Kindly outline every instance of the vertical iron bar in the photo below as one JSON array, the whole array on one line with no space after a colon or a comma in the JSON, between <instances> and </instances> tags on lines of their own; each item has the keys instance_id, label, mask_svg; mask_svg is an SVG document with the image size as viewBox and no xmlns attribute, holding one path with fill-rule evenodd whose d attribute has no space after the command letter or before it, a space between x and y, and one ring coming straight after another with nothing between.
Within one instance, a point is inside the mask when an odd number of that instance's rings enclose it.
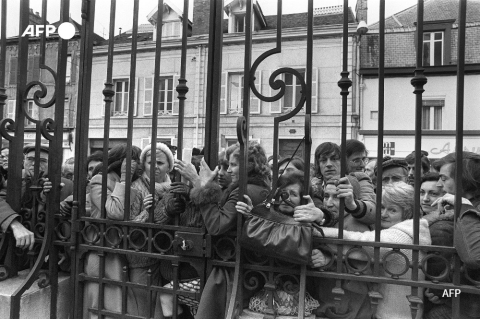
<instances>
[{"instance_id":1,"label":"vertical iron bar","mask_svg":"<svg viewBox=\"0 0 480 319\"><path fill-rule=\"evenodd\" d=\"M95 0L82 3L82 26L80 34L80 57L79 78L77 108L77 115L75 141L75 155L78 160L74 170L74 189L74 203L72 213L72 246L74 246L72 259L76 262L72 263L71 276L74 282L72 293L75 299L74 307L71 308L70 314L70 318L83 317L83 282L77 280L78 270L83 268L79 265L82 260L75 250L78 240L80 224L77 220L78 216L85 216L86 180L83 168L85 167L88 148L88 125L90 109L90 99L91 77L93 43L92 38L93 34L95 10Z\"/></svg>"},{"instance_id":2,"label":"vertical iron bar","mask_svg":"<svg viewBox=\"0 0 480 319\"><path fill-rule=\"evenodd\" d=\"M343 53L342 60L342 67L341 78L337 84L341 88L342 102L341 143L341 170L340 177L346 176L347 171L346 160L346 147L347 123L348 101L349 89L353 82L349 79L348 62L348 51L349 29L349 13L348 0L343 0L343 32L342 41L343 39L342 48ZM339 212L339 233L338 238L343 240L344 215L345 203L343 198L340 199ZM344 292L341 286L341 281L339 278L336 282L336 286L333 290L335 296L337 312L338 310L339 303ZM343 245L339 244L337 247L337 273L342 273Z\"/></svg>"},{"instance_id":3,"label":"vertical iron bar","mask_svg":"<svg viewBox=\"0 0 480 319\"><path fill-rule=\"evenodd\" d=\"M458 22L459 28L458 32L457 55L457 83L456 106L456 153L455 192L455 222L459 216L462 204L461 200L464 195L462 182L463 168L463 133L464 127L463 123L464 119L464 102L465 62L466 25L467 0L460 0L459 7L459 13ZM460 260L458 256L455 256L453 280L454 285L460 285ZM452 305L452 318L460 318L460 298L453 298ZM454 247L457 247L454 239Z\"/></svg>"},{"instance_id":4,"label":"vertical iron bar","mask_svg":"<svg viewBox=\"0 0 480 319\"><path fill-rule=\"evenodd\" d=\"M131 202L130 193L132 173L130 168L131 166L132 156L133 124L133 119L136 94L135 89L135 84L137 48L138 20L139 0L134 0L133 19L132 39L130 68L129 91L128 119L127 130L127 147L126 168L127 166L126 174L125 191L124 217L124 221L129 220L130 212L130 200Z\"/></svg>"},{"instance_id":5,"label":"vertical iron bar","mask_svg":"<svg viewBox=\"0 0 480 319\"><path fill-rule=\"evenodd\" d=\"M184 111L186 95L188 91L188 88L186 84L187 81L185 77L186 69L187 46L188 28L188 21L189 0L184 0L183 15L183 23L182 38L181 61L181 68L180 77L178 80L179 84L177 85L176 89L178 93L179 105L179 110L177 142L177 158L182 160L183 146L184 117Z\"/></svg>"},{"instance_id":6,"label":"vertical iron bar","mask_svg":"<svg viewBox=\"0 0 480 319\"><path fill-rule=\"evenodd\" d=\"M312 142L311 135L311 116L312 94L312 80L313 76L312 72L313 68L313 13L314 9L313 4L313 0L309 0L308 5L307 30L307 40L306 73L306 79L305 79L307 88L306 97L305 126L304 131L305 129L305 148L304 146L305 152L304 157L305 169L304 173L305 179L304 189L309 189L310 179L310 172L311 146Z\"/></svg>"},{"instance_id":7,"label":"vertical iron bar","mask_svg":"<svg viewBox=\"0 0 480 319\"><path fill-rule=\"evenodd\" d=\"M423 0L419 0L417 7L417 39L416 64L415 75L411 82L415 88L414 92L415 96L415 149L415 181L414 188L415 190L413 224L414 222L414 230L413 245L419 245L420 199L419 195L420 191L421 165L421 151L422 117L422 95L424 91L423 86L428 82L424 75L423 62L423 23L424 5ZM411 286L411 296L408 296L412 313L412 317L415 317L422 301L423 296L418 296L419 290L418 286ZM412 249L412 273L411 277L413 281L418 281L419 257L419 250Z\"/></svg>"},{"instance_id":8,"label":"vertical iron bar","mask_svg":"<svg viewBox=\"0 0 480 319\"><path fill-rule=\"evenodd\" d=\"M45 57L46 37L46 32L43 32L41 37L40 52L40 60L39 64L44 66L45 62ZM47 1L49 0L42 0L42 18L43 30L46 30L47 22L46 15L47 17Z\"/></svg>"},{"instance_id":9,"label":"vertical iron bar","mask_svg":"<svg viewBox=\"0 0 480 319\"><path fill-rule=\"evenodd\" d=\"M382 165L383 159L384 124L384 109L385 105L384 96L385 75L384 77L385 55L385 0L380 0L379 21L379 56L378 77L379 81L378 90L378 107L379 109L377 151L377 171L376 204L375 229L375 242L380 242L381 218L382 186L382 181L383 169ZM374 276L380 276L380 247L374 247Z\"/></svg>"},{"instance_id":10,"label":"vertical iron bar","mask_svg":"<svg viewBox=\"0 0 480 319\"><path fill-rule=\"evenodd\" d=\"M273 156L273 165L272 188L272 193L276 188L278 177L278 160L279 150L278 152L279 146L279 122L277 117L275 117L274 120ZM281 52L281 47L282 39L281 41L282 33L282 7L283 5L282 0L277 0L277 20L276 48L278 52Z\"/></svg>"},{"instance_id":11,"label":"vertical iron bar","mask_svg":"<svg viewBox=\"0 0 480 319\"><path fill-rule=\"evenodd\" d=\"M151 154L156 158L156 152L158 120L158 109L159 95L160 77L161 55L162 51L161 48L162 40L163 20L164 0L158 0L157 12L156 47L155 61L154 72L153 95L152 116L152 126L151 149ZM150 174L150 192L153 196L155 193L155 169L151 169ZM149 221L153 223L154 211L155 208L153 204L150 210L149 217ZM149 229L149 233L151 233L151 229Z\"/></svg>"},{"instance_id":12,"label":"vertical iron bar","mask_svg":"<svg viewBox=\"0 0 480 319\"><path fill-rule=\"evenodd\" d=\"M207 82L206 103L205 130L205 160L213 171L218 160L219 132L220 106L221 73L222 69L223 35L223 0L210 1L210 18L208 50Z\"/></svg>"}]
</instances>

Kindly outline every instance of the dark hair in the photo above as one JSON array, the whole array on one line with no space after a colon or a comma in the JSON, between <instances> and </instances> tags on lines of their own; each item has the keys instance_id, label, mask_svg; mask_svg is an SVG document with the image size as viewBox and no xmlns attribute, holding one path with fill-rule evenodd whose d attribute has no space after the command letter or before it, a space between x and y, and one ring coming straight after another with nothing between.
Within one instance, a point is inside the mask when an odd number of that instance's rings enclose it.
<instances>
[{"instance_id":1,"label":"dark hair","mask_svg":"<svg viewBox=\"0 0 480 319\"><path fill-rule=\"evenodd\" d=\"M421 162L423 173L429 172L430 170L430 162L427 156L428 156L429 153L426 151L422 150L421 153ZM415 151L414 151L405 157L405 161L410 165L415 164Z\"/></svg>"},{"instance_id":2,"label":"dark hair","mask_svg":"<svg viewBox=\"0 0 480 319\"><path fill-rule=\"evenodd\" d=\"M320 164L319 159L321 155L327 155L332 153L337 156L340 157L340 153L341 153L340 147L336 144L331 142L324 142L317 147L315 151L315 174L317 177L321 177Z\"/></svg>"},{"instance_id":3,"label":"dark hair","mask_svg":"<svg viewBox=\"0 0 480 319\"><path fill-rule=\"evenodd\" d=\"M127 143L123 143L115 146L110 149L108 153L108 166L107 173L113 172L117 173L120 177L121 173L121 166L123 161L127 156ZM141 148L132 145L131 152L131 157L132 161L136 161L139 162L140 160ZM94 170L92 176L94 176L102 171L103 163L99 163Z\"/></svg>"},{"instance_id":4,"label":"dark hair","mask_svg":"<svg viewBox=\"0 0 480 319\"><path fill-rule=\"evenodd\" d=\"M304 161L302 158L295 156L291 158L289 157L284 158L278 162L278 167L279 167L284 164L290 162L288 165L296 168L301 171L305 171L305 166Z\"/></svg>"},{"instance_id":5,"label":"dark hair","mask_svg":"<svg viewBox=\"0 0 480 319\"><path fill-rule=\"evenodd\" d=\"M439 179L439 174L436 172L428 172L423 175L422 175L421 179L421 183L423 183L429 181L433 181L437 182Z\"/></svg>"},{"instance_id":6,"label":"dark hair","mask_svg":"<svg viewBox=\"0 0 480 319\"><path fill-rule=\"evenodd\" d=\"M346 147L346 156L347 158L351 156L351 155L355 153L364 152L368 155L368 151L366 149L365 145L361 142L355 139L350 139L345 142Z\"/></svg>"},{"instance_id":7,"label":"dark hair","mask_svg":"<svg viewBox=\"0 0 480 319\"><path fill-rule=\"evenodd\" d=\"M88 168L89 163L93 161L103 162L103 152L101 151L96 151L87 157L87 159L86 164Z\"/></svg>"},{"instance_id":8,"label":"dark hair","mask_svg":"<svg viewBox=\"0 0 480 319\"><path fill-rule=\"evenodd\" d=\"M463 170L462 175L462 184L463 192L478 193L480 188L480 155L475 153L463 151L462 154L462 166ZM435 161L432 165L435 170L440 171L441 167L447 164L452 164L451 176L455 181L456 167L456 153L450 153L444 157Z\"/></svg>"},{"instance_id":9,"label":"dark hair","mask_svg":"<svg viewBox=\"0 0 480 319\"><path fill-rule=\"evenodd\" d=\"M308 195L310 193L309 190L305 192L304 185L305 180L304 176L304 172L302 171L293 171L295 172L286 173L281 175L277 181L277 194L283 189L288 186L293 185L299 184L300 186L300 195L301 199L304 195ZM307 188L310 188L310 184L309 187Z\"/></svg>"},{"instance_id":10,"label":"dark hair","mask_svg":"<svg viewBox=\"0 0 480 319\"><path fill-rule=\"evenodd\" d=\"M259 143L254 141L250 141L248 148L248 154L247 173L248 177L260 177L264 181L266 185L270 185L271 179L271 171L268 165L267 158L265 152L263 148ZM226 156L229 161L232 155L233 156L238 158L240 155L240 144L236 142L236 144L229 147L226 151Z\"/></svg>"},{"instance_id":11,"label":"dark hair","mask_svg":"<svg viewBox=\"0 0 480 319\"><path fill-rule=\"evenodd\" d=\"M227 169L229 165L228 161L225 156L225 151L221 151L223 152L220 152L218 158L218 162L217 166L226 170Z\"/></svg>"}]
</instances>

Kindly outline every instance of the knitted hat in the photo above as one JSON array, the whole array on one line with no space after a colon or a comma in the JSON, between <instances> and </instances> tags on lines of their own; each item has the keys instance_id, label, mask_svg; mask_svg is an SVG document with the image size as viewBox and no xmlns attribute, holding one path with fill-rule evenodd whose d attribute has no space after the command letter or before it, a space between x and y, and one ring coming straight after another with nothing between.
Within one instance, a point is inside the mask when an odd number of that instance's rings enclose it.
<instances>
[{"instance_id":1,"label":"knitted hat","mask_svg":"<svg viewBox=\"0 0 480 319\"><path fill-rule=\"evenodd\" d=\"M172 153L168 147L168 146L163 143L159 142L156 145L156 150L158 151L162 151L166 156L168 160L169 166L169 171L173 171L174 158ZM140 158L141 163L145 163L145 158L147 154L151 149L151 144L149 144L143 149L141 153Z\"/></svg>"},{"instance_id":2,"label":"knitted hat","mask_svg":"<svg viewBox=\"0 0 480 319\"><path fill-rule=\"evenodd\" d=\"M408 165L406 161L401 159L393 159L389 156L385 156L382 161L382 166L383 170L393 167L399 167L404 168L407 172L408 170ZM378 165L376 165L374 169L375 176L376 174L377 176Z\"/></svg>"}]
</instances>

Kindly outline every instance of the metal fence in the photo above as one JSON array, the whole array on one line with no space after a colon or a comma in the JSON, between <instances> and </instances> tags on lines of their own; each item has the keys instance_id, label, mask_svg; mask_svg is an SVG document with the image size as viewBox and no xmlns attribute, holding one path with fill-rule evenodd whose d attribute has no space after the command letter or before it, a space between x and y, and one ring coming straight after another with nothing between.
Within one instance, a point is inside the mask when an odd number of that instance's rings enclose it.
<instances>
[{"instance_id":1,"label":"metal fence","mask_svg":"<svg viewBox=\"0 0 480 319\"><path fill-rule=\"evenodd\" d=\"M331 263L320 269L300 266L261 256L254 256L239 245L236 238L241 233L244 220L238 216L236 227L228 235L210 236L201 222L197 227L187 227L178 215L170 225L154 224L152 207L147 222L140 224L130 220L130 195L126 192L123 217L118 220L109 219L105 206L111 191L106 177L102 179L101 215L95 218L86 214L87 186L84 170L88 151L94 28L96 0L83 0L75 146L75 165L72 216L60 215L60 174L47 174L54 187L43 203L40 196L44 180L38 164L28 187L29 198L24 195L22 172L25 120L35 122L35 163L39 163L42 138L49 143L48 172L59 172L61 168L67 52L67 41L59 39L56 71L44 65L46 37L40 39L40 69L50 72L55 78L55 93L50 101L45 102L46 88L40 80L27 83L28 37L17 37L18 64L15 97L6 95L7 36L7 0L2 0L0 60L0 105L5 108L7 100L15 100L15 118L4 118L0 123L0 132L10 147L7 195L6 200L13 209L21 214L23 224L35 233L35 246L31 252L17 250L11 233L0 234L0 281L15 276L20 268L31 268L28 277L12 298L11 318L19 318L21 295L40 277L39 286L52 286L51 301L51 319L56 316L59 261L68 256L71 261L71 319L91 315L120 318L150 318L155 316L154 304L160 294L173 294L173 318L177 317L177 305L188 300L193 308L198 303L207 278L213 267L223 267L233 272L232 292L227 309L226 318L239 318L243 308L243 296L264 286L267 291L274 291L281 277L292 293L299 293L299 308L304 309L307 281L327 278L335 281L333 290L338 306L345 293L343 287L344 281L392 284L411 287L411 294L408 298L414 319L422 303L421 288L444 289L461 289L463 293L480 294L479 283L470 278L468 270L464 268L453 247L423 246L419 244L420 210L420 184L415 182L414 238L411 245L380 243L380 204L376 207L375 242L356 242L343 239L344 201L340 203L339 239L315 239L315 245L334 245L336 249L326 248L334 257ZM276 47L261 54L252 64L252 20L254 4L252 0L246 0L243 79L243 91L243 114L237 119L237 136L241 146L240 175L240 198L245 194L247 181L247 153L250 123L250 103L252 94L266 102L273 102L285 97L285 83L276 76L289 73L301 84L301 96L297 105L288 113L274 118L274 160L272 185L276 185L278 173L277 155L280 124L294 117L304 119L304 159L306 167L310 167L311 154L313 30L314 11L313 0L309 0L306 27L305 77L293 68L281 68L274 71L269 78L269 85L280 92L273 96L267 96L256 88L256 69L269 57L282 52L282 0L277 0ZM209 26L205 124L205 159L211 168L215 167L218 159L222 72L224 0L209 2ZM110 22L105 86L102 93L105 104L103 162L108 163L111 115L115 92L112 74L114 67L116 1L112 0L110 10ZM349 19L348 0L343 1L343 68L339 72L339 93L342 97L342 154L346 153L348 101L351 85L349 66L349 37L354 36ZM178 158L182 160L185 102L190 91L186 80L189 0L184 0L180 72L176 87L179 102L177 144ZM127 126L127 168L133 160L131 155L134 127L135 81L136 73L139 0L133 0ZM148 272L146 282L138 283L130 280L128 267L113 261L124 256L150 258L171 268L171 286L164 286ZM465 56L466 0L461 0L459 11L459 23L457 77L457 149L463 149L463 109ZM385 0L380 0L378 87L378 151L383 148L385 105L384 83L385 53ZM156 34L151 129L152 154L156 154L157 133L163 128L158 126L160 74L162 59L162 15L158 14ZM415 153L420 154L422 131L422 92L427 81L422 64L422 36L417 36L416 70L411 82L416 96ZM34 102L40 108L54 107L54 119L36 119L27 114L25 99L35 87ZM143 290L147 305L143 316L130 314L127 303L128 295L134 290ZM192 292L184 289L180 274L184 266L193 268L200 283ZM430 258L442 258L447 270L438 277L428 273L425 265ZM29 0L22 0L20 7L20 31L28 26ZM363 254L368 263L361 269L353 268L348 259L352 254ZM375 285L367 291L371 306L375 310L382 297ZM423 0L418 0L417 35L423 34ZM394 270L388 267L389 258L404 259L404 269ZM59 20L68 21L69 1L63 0ZM111 310L107 297L118 296L121 310ZM453 299L453 318L460 318L460 297ZM461 180L461 153L457 151L456 181ZM382 179L377 180L377 204L382 200ZM341 156L341 176L347 173L346 156ZM439 256L440 252L453 254L453 263ZM120 276L112 276L110 269L122 265ZM382 155L378 152L378 176L382 174ZM131 188L131 172L127 169L126 190ZM380 258L380 248L391 248L391 252ZM275 316L271 294L268 303L270 314ZM103 165L101 176L108 177L108 166ZM158 0L158 12L163 12L164 0ZM461 203L458 199L454 208L458 217ZM44 0L42 17L46 16L47 4ZM308 168L305 172L305 181L311 181ZM415 171L415 180L420 181L420 169ZM94 271L88 268L89 262L98 265ZM150 192L155 194L155 184L150 183ZM412 251L412 258L408 257L402 250ZM362 247L372 247L372 256ZM411 278L401 277L411 269ZM460 282L461 276L469 279L470 283ZM415 167L422 167L417 155ZM457 183L457 194L461 194L461 184ZM344 246L354 246L344 254ZM304 318L304 312L300 311L297 318ZM451 284L447 279L451 274L453 279ZM154 180L153 169L149 180Z\"/></svg>"}]
</instances>

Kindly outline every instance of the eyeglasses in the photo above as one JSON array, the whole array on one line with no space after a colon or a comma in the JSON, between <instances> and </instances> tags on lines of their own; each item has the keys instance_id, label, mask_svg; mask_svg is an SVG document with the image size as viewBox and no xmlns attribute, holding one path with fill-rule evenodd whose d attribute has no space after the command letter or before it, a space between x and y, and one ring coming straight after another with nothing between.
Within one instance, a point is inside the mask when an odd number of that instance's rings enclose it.
<instances>
[{"instance_id":1,"label":"eyeglasses","mask_svg":"<svg viewBox=\"0 0 480 319\"><path fill-rule=\"evenodd\" d=\"M361 165L362 163L366 165L367 164L369 163L369 158L365 158L367 157L363 158L359 158L349 161L352 163L356 165Z\"/></svg>"}]
</instances>

